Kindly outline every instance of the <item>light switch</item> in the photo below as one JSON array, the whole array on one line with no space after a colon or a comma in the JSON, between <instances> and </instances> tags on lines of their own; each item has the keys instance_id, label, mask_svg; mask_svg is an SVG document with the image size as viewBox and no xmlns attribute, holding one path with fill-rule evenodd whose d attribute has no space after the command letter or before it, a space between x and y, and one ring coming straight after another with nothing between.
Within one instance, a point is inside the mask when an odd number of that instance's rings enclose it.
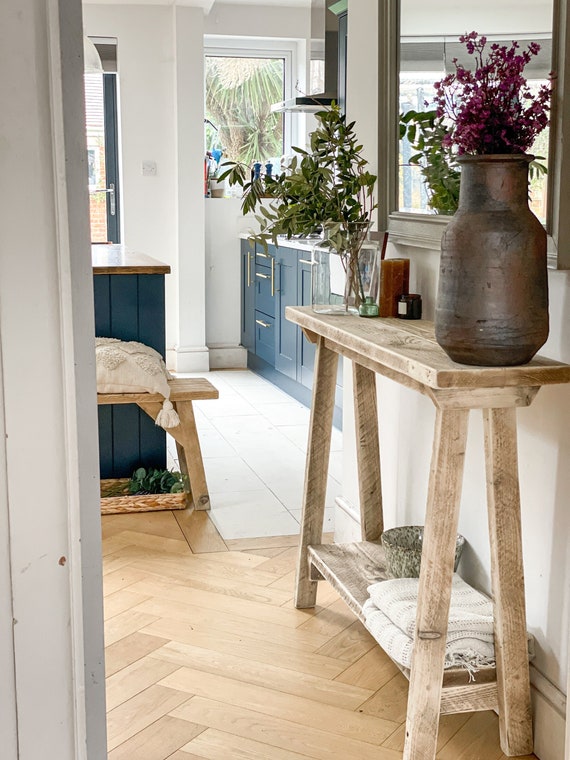
<instances>
[{"instance_id":1,"label":"light switch","mask_svg":"<svg viewBox=\"0 0 570 760\"><path fill-rule=\"evenodd\" d=\"M143 160L142 165L142 172L143 176L157 176L157 165L155 161L151 160Z\"/></svg>"}]
</instances>

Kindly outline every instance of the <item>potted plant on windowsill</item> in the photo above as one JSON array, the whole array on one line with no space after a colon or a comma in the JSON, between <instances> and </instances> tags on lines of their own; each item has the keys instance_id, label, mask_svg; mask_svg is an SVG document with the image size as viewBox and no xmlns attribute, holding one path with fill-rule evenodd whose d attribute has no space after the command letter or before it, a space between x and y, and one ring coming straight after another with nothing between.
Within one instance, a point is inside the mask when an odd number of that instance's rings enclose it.
<instances>
[{"instance_id":1,"label":"potted plant on windowsill","mask_svg":"<svg viewBox=\"0 0 570 760\"><path fill-rule=\"evenodd\" d=\"M226 162L230 167L219 177L243 188L243 214L254 212L260 229L249 237L266 248L269 241L278 244L279 235L290 239L294 236L306 237L322 231L322 245L338 255L346 276L344 304L346 310L350 304L357 308L365 300L359 263L359 254L372 224L372 215L377 205L373 196L377 177L367 170L368 161L362 155L363 146L358 143L353 122L347 123L337 104L315 113L318 125L311 135L308 149L293 147L294 157L285 171L269 177L252 180L249 167L237 162Z\"/></svg>"}]
</instances>

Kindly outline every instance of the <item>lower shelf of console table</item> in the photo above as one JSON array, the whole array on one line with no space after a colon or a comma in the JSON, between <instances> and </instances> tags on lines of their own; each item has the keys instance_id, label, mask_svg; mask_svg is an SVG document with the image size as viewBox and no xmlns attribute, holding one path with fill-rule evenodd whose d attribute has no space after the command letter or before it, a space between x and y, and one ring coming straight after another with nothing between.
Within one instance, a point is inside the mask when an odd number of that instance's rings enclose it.
<instances>
[{"instance_id":1,"label":"lower shelf of console table","mask_svg":"<svg viewBox=\"0 0 570 760\"><path fill-rule=\"evenodd\" d=\"M383 546L378 542L364 541L347 544L329 544L309 546L308 551L310 567L309 574L312 581L326 580L336 591L362 623L366 626L363 605L369 597L367 589L371 584L388 579L385 563ZM498 697L495 667L486 667L479 670L471 679L468 671L463 668L451 668L444 670L440 713L443 714L494 709L498 708ZM409 679L410 671L394 660L397 667Z\"/></svg>"}]
</instances>

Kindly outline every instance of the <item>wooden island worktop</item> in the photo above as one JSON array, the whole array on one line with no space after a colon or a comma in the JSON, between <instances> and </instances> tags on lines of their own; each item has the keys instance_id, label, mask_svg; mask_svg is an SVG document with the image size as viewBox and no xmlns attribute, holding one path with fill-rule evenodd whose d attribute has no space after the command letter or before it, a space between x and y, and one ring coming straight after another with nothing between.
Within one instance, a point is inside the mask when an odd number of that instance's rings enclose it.
<instances>
[{"instance_id":1,"label":"wooden island worktop","mask_svg":"<svg viewBox=\"0 0 570 760\"><path fill-rule=\"evenodd\" d=\"M166 274L171 272L170 266L146 254L130 250L122 244L92 244L92 259L93 273L98 275L105 274Z\"/></svg>"}]
</instances>

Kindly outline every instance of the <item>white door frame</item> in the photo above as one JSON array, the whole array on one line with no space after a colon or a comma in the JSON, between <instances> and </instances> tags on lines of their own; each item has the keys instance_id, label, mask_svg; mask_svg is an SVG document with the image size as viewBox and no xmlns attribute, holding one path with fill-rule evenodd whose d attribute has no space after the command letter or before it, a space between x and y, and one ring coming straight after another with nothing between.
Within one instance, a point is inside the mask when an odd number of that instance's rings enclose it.
<instances>
[{"instance_id":1,"label":"white door frame","mask_svg":"<svg viewBox=\"0 0 570 760\"><path fill-rule=\"evenodd\" d=\"M100 524L92 276L90 252L84 114L81 0L4 0L0 5L0 134L2 225L0 236L0 435L0 602L0 732L5 760L35 760L48 755L63 760L103 760L106 756Z\"/></svg>"}]
</instances>

